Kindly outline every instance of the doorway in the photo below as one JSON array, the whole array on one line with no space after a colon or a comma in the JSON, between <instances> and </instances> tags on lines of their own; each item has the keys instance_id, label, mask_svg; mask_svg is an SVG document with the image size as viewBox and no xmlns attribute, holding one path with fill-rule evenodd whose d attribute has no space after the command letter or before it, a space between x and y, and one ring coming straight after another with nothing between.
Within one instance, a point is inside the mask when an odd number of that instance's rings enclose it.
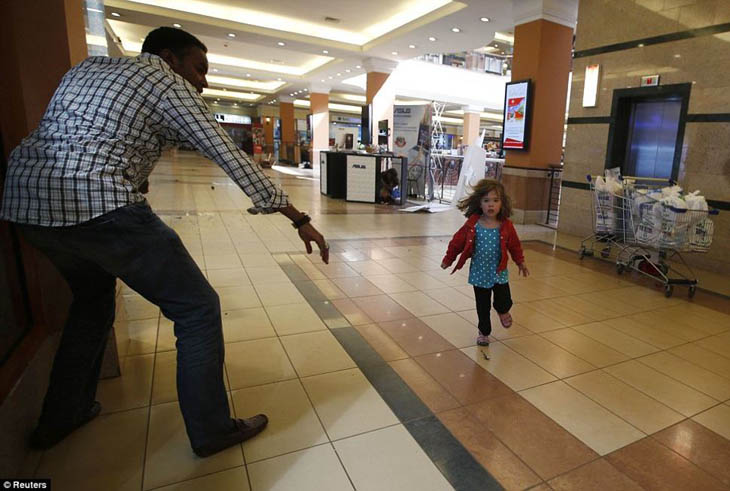
<instances>
[{"instance_id":1,"label":"doorway","mask_svg":"<svg viewBox=\"0 0 730 491\"><path fill-rule=\"evenodd\" d=\"M673 85L614 90L611 122L605 168L619 167L623 175L662 178L677 180L680 166L685 123L691 84Z\"/></svg>"}]
</instances>

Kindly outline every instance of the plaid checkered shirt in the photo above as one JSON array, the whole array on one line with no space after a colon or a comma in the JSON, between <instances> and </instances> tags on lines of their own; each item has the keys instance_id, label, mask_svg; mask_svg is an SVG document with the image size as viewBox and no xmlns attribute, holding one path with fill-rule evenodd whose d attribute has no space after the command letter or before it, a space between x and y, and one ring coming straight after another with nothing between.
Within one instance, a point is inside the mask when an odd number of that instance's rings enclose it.
<instances>
[{"instance_id":1,"label":"plaid checkered shirt","mask_svg":"<svg viewBox=\"0 0 730 491\"><path fill-rule=\"evenodd\" d=\"M288 198L242 150L238 149L228 135L220 126L195 88L158 56L145 53L133 58L91 57L73 68L64 76L39 125L10 155L4 189L0 218L19 223L47 226L68 226L84 222L129 204L145 201L139 189L152 171L163 150L184 143L193 146L206 157L216 162L260 209L274 210L288 205Z\"/></svg>"}]
</instances>

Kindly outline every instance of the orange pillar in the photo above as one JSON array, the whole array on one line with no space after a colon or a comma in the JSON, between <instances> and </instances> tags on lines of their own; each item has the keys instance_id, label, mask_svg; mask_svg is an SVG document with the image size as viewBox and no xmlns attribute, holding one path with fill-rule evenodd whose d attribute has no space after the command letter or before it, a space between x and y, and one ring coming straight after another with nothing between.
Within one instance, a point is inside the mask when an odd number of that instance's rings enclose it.
<instances>
[{"instance_id":1,"label":"orange pillar","mask_svg":"<svg viewBox=\"0 0 730 491\"><path fill-rule=\"evenodd\" d=\"M366 103L371 104L375 96L378 92L389 76L389 73L375 72L367 72L366 99Z\"/></svg>"},{"instance_id":2,"label":"orange pillar","mask_svg":"<svg viewBox=\"0 0 730 491\"><path fill-rule=\"evenodd\" d=\"M463 137L462 144L467 145L472 145L474 141L479 135L480 122L481 108L477 108L469 106L465 106L463 109L464 113L463 126Z\"/></svg>"},{"instance_id":3,"label":"orange pillar","mask_svg":"<svg viewBox=\"0 0 730 491\"><path fill-rule=\"evenodd\" d=\"M320 152L329 149L329 87L312 86L310 89L310 108L312 115L312 163L316 173L319 169L319 158Z\"/></svg>"},{"instance_id":4,"label":"orange pillar","mask_svg":"<svg viewBox=\"0 0 730 491\"><path fill-rule=\"evenodd\" d=\"M541 15L535 15L535 10L516 11L517 18L523 13L523 19L515 18L514 43L514 55L512 69L512 81L529 79L533 82L528 147L526 151L508 150L502 180L508 194L512 198L514 214L512 219L517 223L543 223L550 205L549 200L550 181L547 169L560 166L565 118L568 81L572 63L572 40L577 10L577 0L571 7L560 11L537 10ZM564 6L571 6L569 1ZM525 2L531 5L535 2Z\"/></svg>"},{"instance_id":5,"label":"orange pillar","mask_svg":"<svg viewBox=\"0 0 730 491\"><path fill-rule=\"evenodd\" d=\"M264 136L266 148L264 150L265 153L273 153L274 137L274 118L271 116L262 117L264 132Z\"/></svg>"},{"instance_id":6,"label":"orange pillar","mask_svg":"<svg viewBox=\"0 0 730 491\"><path fill-rule=\"evenodd\" d=\"M383 88L390 74L397 66L397 62L381 59L369 58L363 61L363 65L367 72L366 81L366 103L372 105L371 138L371 142L362 142L365 144L371 143L376 145L378 141L378 121L383 120L388 120L388 126L390 130L389 146L392 150L393 106L395 95L391 89L385 90Z\"/></svg>"},{"instance_id":7,"label":"orange pillar","mask_svg":"<svg viewBox=\"0 0 730 491\"><path fill-rule=\"evenodd\" d=\"M279 151L280 159L289 160L294 160L293 147L295 143L295 124L293 98L285 97L280 97L279 111L281 124L281 146Z\"/></svg>"}]
</instances>

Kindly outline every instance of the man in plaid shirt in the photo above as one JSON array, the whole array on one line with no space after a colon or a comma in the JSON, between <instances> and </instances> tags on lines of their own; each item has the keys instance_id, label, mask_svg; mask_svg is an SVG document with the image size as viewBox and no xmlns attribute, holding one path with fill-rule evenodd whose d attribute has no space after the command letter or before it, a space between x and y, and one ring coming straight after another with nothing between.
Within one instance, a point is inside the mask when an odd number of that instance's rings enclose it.
<instances>
[{"instance_id":1,"label":"man in plaid shirt","mask_svg":"<svg viewBox=\"0 0 730 491\"><path fill-rule=\"evenodd\" d=\"M36 130L10 153L0 218L16 223L28 241L46 254L68 282L74 298L54 363L42 413L30 440L34 448L48 448L101 412L95 394L108 333L114 321L116 277L158 306L166 317L174 321L178 352L177 379L179 402L191 445L197 455L205 457L250 438L263 430L269 420L264 415L232 420L223 379L224 347L219 299L175 233L152 212L141 192L163 149L186 142L222 167L261 211L280 212L292 220L309 254L315 241L326 264L330 253L323 237L289 201L287 197L232 141L216 121L200 95L207 84L207 48L196 38L183 30L161 27L148 34L140 55L133 58L91 57L70 70L64 77Z\"/></svg>"}]
</instances>

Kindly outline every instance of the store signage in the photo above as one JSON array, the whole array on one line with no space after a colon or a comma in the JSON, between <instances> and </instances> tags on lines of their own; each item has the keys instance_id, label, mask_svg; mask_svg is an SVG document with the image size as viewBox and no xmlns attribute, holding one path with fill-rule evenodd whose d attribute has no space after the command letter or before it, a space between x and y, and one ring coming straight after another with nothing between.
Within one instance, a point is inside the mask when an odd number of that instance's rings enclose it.
<instances>
[{"instance_id":1,"label":"store signage","mask_svg":"<svg viewBox=\"0 0 730 491\"><path fill-rule=\"evenodd\" d=\"M220 113L215 113L214 115L216 120L220 122L226 123L241 124L251 124L252 121L250 116L246 116L230 114Z\"/></svg>"},{"instance_id":2,"label":"store signage","mask_svg":"<svg viewBox=\"0 0 730 491\"><path fill-rule=\"evenodd\" d=\"M647 76L643 76L641 79L641 87L656 86L660 85L659 84L660 76L658 75L651 75Z\"/></svg>"},{"instance_id":3,"label":"store signage","mask_svg":"<svg viewBox=\"0 0 730 491\"><path fill-rule=\"evenodd\" d=\"M583 99L582 106L585 107L595 107L597 103L597 93L599 78L600 65L595 64L593 65L587 65L585 73Z\"/></svg>"},{"instance_id":4,"label":"store signage","mask_svg":"<svg viewBox=\"0 0 730 491\"><path fill-rule=\"evenodd\" d=\"M531 101L531 80L524 80L507 83L505 90L505 100L503 126L503 148L513 150L527 150L529 141L529 128Z\"/></svg>"}]
</instances>

